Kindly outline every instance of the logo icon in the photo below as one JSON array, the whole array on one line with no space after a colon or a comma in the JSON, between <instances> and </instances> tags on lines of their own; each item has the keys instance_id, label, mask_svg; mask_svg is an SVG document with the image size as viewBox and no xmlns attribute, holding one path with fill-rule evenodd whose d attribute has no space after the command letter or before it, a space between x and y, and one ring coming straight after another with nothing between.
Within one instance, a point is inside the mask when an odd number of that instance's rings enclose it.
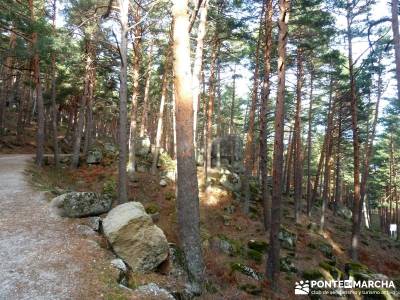
<instances>
[{"instance_id":1,"label":"logo icon","mask_svg":"<svg viewBox=\"0 0 400 300\"><path fill-rule=\"evenodd\" d=\"M301 280L301 281L295 283L295 295L308 295L310 290L310 285L308 280L304 281Z\"/></svg>"}]
</instances>

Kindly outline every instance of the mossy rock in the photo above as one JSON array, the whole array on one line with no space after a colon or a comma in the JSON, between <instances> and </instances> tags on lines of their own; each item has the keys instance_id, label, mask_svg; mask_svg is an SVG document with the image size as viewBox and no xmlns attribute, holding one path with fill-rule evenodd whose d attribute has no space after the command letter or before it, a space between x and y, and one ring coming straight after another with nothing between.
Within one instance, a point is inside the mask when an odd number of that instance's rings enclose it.
<instances>
[{"instance_id":1,"label":"mossy rock","mask_svg":"<svg viewBox=\"0 0 400 300\"><path fill-rule=\"evenodd\" d=\"M171 201L175 200L176 196L175 197L175 192L171 191L167 191L164 193L165 199L165 200L170 201Z\"/></svg>"},{"instance_id":2,"label":"mossy rock","mask_svg":"<svg viewBox=\"0 0 400 300\"><path fill-rule=\"evenodd\" d=\"M329 273L335 280L339 280L344 278L343 273L343 272L339 270L339 269L332 265L330 261L323 261L325 262L321 262L319 265L321 268L329 272Z\"/></svg>"},{"instance_id":3,"label":"mossy rock","mask_svg":"<svg viewBox=\"0 0 400 300\"><path fill-rule=\"evenodd\" d=\"M245 265L241 263L235 262L236 263L231 263L231 271L233 272L237 271L256 280L263 280L264 278L264 274L261 273L256 271L250 267Z\"/></svg>"},{"instance_id":4,"label":"mossy rock","mask_svg":"<svg viewBox=\"0 0 400 300\"><path fill-rule=\"evenodd\" d=\"M356 272L368 272L368 267L360 263L356 262L349 262L345 264L345 272L347 273L351 271Z\"/></svg>"},{"instance_id":5,"label":"mossy rock","mask_svg":"<svg viewBox=\"0 0 400 300\"><path fill-rule=\"evenodd\" d=\"M284 249L291 250L295 250L296 246L297 237L296 233L293 232L284 227L281 227L278 234L278 237L281 243L281 247Z\"/></svg>"},{"instance_id":6,"label":"mossy rock","mask_svg":"<svg viewBox=\"0 0 400 300\"><path fill-rule=\"evenodd\" d=\"M371 278L371 274L373 274L369 271L368 267L362 264L355 262L350 262L345 264L345 271L348 276L354 278L355 281L359 281L368 280Z\"/></svg>"},{"instance_id":7,"label":"mossy rock","mask_svg":"<svg viewBox=\"0 0 400 300\"><path fill-rule=\"evenodd\" d=\"M324 242L320 242L318 245L318 248L326 258L331 259L334 257L333 252L333 247L329 244Z\"/></svg>"},{"instance_id":8,"label":"mossy rock","mask_svg":"<svg viewBox=\"0 0 400 300\"><path fill-rule=\"evenodd\" d=\"M266 253L268 249L268 243L264 241L260 240L256 240L252 239L248 241L247 245L249 249L252 249L262 253Z\"/></svg>"},{"instance_id":9,"label":"mossy rock","mask_svg":"<svg viewBox=\"0 0 400 300\"><path fill-rule=\"evenodd\" d=\"M145 209L146 213L151 214L153 214L158 213L160 209L158 205L153 203L151 203L147 205Z\"/></svg>"},{"instance_id":10,"label":"mossy rock","mask_svg":"<svg viewBox=\"0 0 400 300\"><path fill-rule=\"evenodd\" d=\"M307 225L307 229L313 232L317 232L319 231L319 227L317 223L313 222L312 222Z\"/></svg>"},{"instance_id":11,"label":"mossy rock","mask_svg":"<svg viewBox=\"0 0 400 300\"><path fill-rule=\"evenodd\" d=\"M311 249L317 249L317 245L313 244L315 243L309 242L311 243L307 244L307 248L308 247Z\"/></svg>"},{"instance_id":12,"label":"mossy rock","mask_svg":"<svg viewBox=\"0 0 400 300\"><path fill-rule=\"evenodd\" d=\"M280 270L283 272L293 273L297 273L297 269L294 264L290 257L282 257L284 258L280 258Z\"/></svg>"},{"instance_id":13,"label":"mossy rock","mask_svg":"<svg viewBox=\"0 0 400 300\"><path fill-rule=\"evenodd\" d=\"M247 257L252 260L253 260L258 263L261 263L263 259L263 254L260 252L253 249L248 249L247 252Z\"/></svg>"},{"instance_id":14,"label":"mossy rock","mask_svg":"<svg viewBox=\"0 0 400 300\"><path fill-rule=\"evenodd\" d=\"M116 198L117 196L117 184L115 179L114 178L110 178L104 182L102 190L102 194L107 195L113 198Z\"/></svg>"},{"instance_id":15,"label":"mossy rock","mask_svg":"<svg viewBox=\"0 0 400 300\"><path fill-rule=\"evenodd\" d=\"M205 287L206 291L211 294L215 294L219 292L219 289L215 284L208 280L207 282L206 280Z\"/></svg>"},{"instance_id":16,"label":"mossy rock","mask_svg":"<svg viewBox=\"0 0 400 300\"><path fill-rule=\"evenodd\" d=\"M303 279L308 280L319 280L324 279L324 277L322 273L319 269L309 269L311 270L307 270L303 271L302 276Z\"/></svg>"},{"instance_id":17,"label":"mossy rock","mask_svg":"<svg viewBox=\"0 0 400 300\"><path fill-rule=\"evenodd\" d=\"M216 240L218 248L223 252L227 253L231 256L238 256L243 254L245 249L241 242L233 239L231 239L226 236L222 234L221 234L217 236Z\"/></svg>"},{"instance_id":18,"label":"mossy rock","mask_svg":"<svg viewBox=\"0 0 400 300\"><path fill-rule=\"evenodd\" d=\"M239 289L244 291L249 294L254 295L256 296L261 294L262 292L262 288L252 284L244 284L239 286Z\"/></svg>"}]
</instances>

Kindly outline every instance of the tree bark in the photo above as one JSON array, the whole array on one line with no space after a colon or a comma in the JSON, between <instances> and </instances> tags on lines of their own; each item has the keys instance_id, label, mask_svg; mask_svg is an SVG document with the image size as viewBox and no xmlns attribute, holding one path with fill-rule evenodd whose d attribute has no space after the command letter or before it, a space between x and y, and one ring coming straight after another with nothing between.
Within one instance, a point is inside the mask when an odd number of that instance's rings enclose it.
<instances>
[{"instance_id":1,"label":"tree bark","mask_svg":"<svg viewBox=\"0 0 400 300\"><path fill-rule=\"evenodd\" d=\"M155 148L153 152L153 159L152 163L151 172L153 175L156 174L158 160L161 144L161 137L163 129L163 119L164 115L165 101L167 96L168 76L170 61L170 53L169 46L166 55L166 60L165 64L163 77L162 82L161 96L157 124L157 128L155 142Z\"/></svg>"},{"instance_id":2,"label":"tree bark","mask_svg":"<svg viewBox=\"0 0 400 300\"><path fill-rule=\"evenodd\" d=\"M52 116L51 119L52 135L53 133L52 139L54 158L54 164L57 169L59 166L59 156L58 133L58 126L57 121L58 117L57 113L56 94L56 54L53 50L51 57L51 112ZM53 0L53 4L52 31L54 38L56 34L56 25L57 5L57 0Z\"/></svg>"},{"instance_id":3,"label":"tree bark","mask_svg":"<svg viewBox=\"0 0 400 300\"><path fill-rule=\"evenodd\" d=\"M78 108L77 123L75 127L73 146L73 152L71 162L71 168L77 168L79 164L80 153L82 136L85 117L85 106L87 106L87 103L91 102L91 98L93 94L93 79L93 67L95 54L95 50L92 39L92 35L88 34L85 38L85 53L86 57L85 68L84 91L83 95L79 99Z\"/></svg>"},{"instance_id":4,"label":"tree bark","mask_svg":"<svg viewBox=\"0 0 400 300\"><path fill-rule=\"evenodd\" d=\"M376 133L376 128L378 120L379 112L379 107L381 98L382 90L382 74L381 59L381 55L378 61L379 61L378 65L377 98L376 102L375 107L374 117L372 123L372 130L370 134L368 131L368 137L366 147L365 155L363 165L363 171L360 190L361 200L360 209L364 208L364 203L366 200L366 191L370 168L369 163L372 156L373 150L373 145ZM361 227L362 218L360 216L359 220L359 226ZM362 217L362 210L360 214ZM365 221L368 222L367 218Z\"/></svg>"},{"instance_id":5,"label":"tree bark","mask_svg":"<svg viewBox=\"0 0 400 300\"><path fill-rule=\"evenodd\" d=\"M40 74L40 58L38 50L38 32L34 31L32 34L32 43L31 41L33 52L33 64L32 62L33 70L35 87L37 110L37 126L36 149L36 156L35 161L36 165L41 166L43 165L44 149L45 138L44 134L45 120L44 111L43 94L41 81ZM29 6L31 14L31 18L32 22L35 22L35 14L33 0L29 0Z\"/></svg>"},{"instance_id":6,"label":"tree bark","mask_svg":"<svg viewBox=\"0 0 400 300\"><path fill-rule=\"evenodd\" d=\"M270 215L271 205L270 192L268 184L268 169L267 165L268 161L267 136L267 114L269 110L270 80L271 63L270 62L272 42L272 19L273 13L272 0L265 0L264 2L266 15L265 20L264 55L264 68L263 91L260 116L260 165L261 185L261 189L264 217L264 229L269 231L271 219L271 213Z\"/></svg>"},{"instance_id":7,"label":"tree bark","mask_svg":"<svg viewBox=\"0 0 400 300\"><path fill-rule=\"evenodd\" d=\"M399 16L398 1L399 0L392 0L391 10L392 18L392 24L393 40L395 52L395 62L396 70L397 90L397 100L400 101L400 44L399 27L398 14Z\"/></svg>"},{"instance_id":8,"label":"tree bark","mask_svg":"<svg viewBox=\"0 0 400 300\"><path fill-rule=\"evenodd\" d=\"M120 39L120 51L121 65L120 69L119 112L119 135L118 133L119 143L118 180L118 203L124 203L128 201L127 182L127 168L126 170L127 162L127 72L128 58L127 54L128 44L128 22L129 0L119 0L121 34Z\"/></svg>"},{"instance_id":9,"label":"tree bark","mask_svg":"<svg viewBox=\"0 0 400 300\"><path fill-rule=\"evenodd\" d=\"M211 168L211 159L212 141L213 135L212 128L214 111L214 107L216 87L216 66L219 49L218 33L216 31L215 35L210 66L209 91L209 98L207 110L207 114L206 137L205 149L204 172L204 182L207 186L208 173L208 169Z\"/></svg>"},{"instance_id":10,"label":"tree bark","mask_svg":"<svg viewBox=\"0 0 400 300\"><path fill-rule=\"evenodd\" d=\"M354 73L354 68L352 48L352 19L351 14L352 8L349 0L347 2L347 29L348 51L348 56L350 88L351 108L351 114L353 138L353 148L354 170L354 189L353 212L353 224L352 228L351 251L351 256L353 260L358 261L358 248L360 232L359 215L361 198L360 191L360 164L359 141L358 129L357 112L357 104L356 85Z\"/></svg>"},{"instance_id":11,"label":"tree bark","mask_svg":"<svg viewBox=\"0 0 400 300\"><path fill-rule=\"evenodd\" d=\"M141 49L141 39L142 29L140 25L141 24L137 24L133 31L135 38L133 42L132 84L131 109L130 121L129 140L128 144L129 148L129 156L127 168L128 173L129 177L133 177L135 172L136 166L136 156L135 143L137 127L137 114L138 108L139 84L140 61ZM134 19L136 23L139 23L141 19L140 12L140 5L138 5L134 15Z\"/></svg>"},{"instance_id":12,"label":"tree bark","mask_svg":"<svg viewBox=\"0 0 400 300\"><path fill-rule=\"evenodd\" d=\"M249 177L252 176L252 172L254 167L254 148L255 128L256 109L258 96L259 76L259 60L261 43L262 35L262 23L264 16L264 5L260 17L260 23L258 35L255 57L255 66L253 78L252 98L251 99L249 114L247 135L244 153L244 166L245 170L243 178L244 194L244 213L249 214L250 200Z\"/></svg>"},{"instance_id":13,"label":"tree bark","mask_svg":"<svg viewBox=\"0 0 400 300\"><path fill-rule=\"evenodd\" d=\"M143 109L141 122L140 129L140 137L143 137L148 134L148 120L149 94L151 78L152 71L153 55L153 44L150 45L150 46L148 62L146 74L147 74L145 86L145 90L143 102Z\"/></svg>"},{"instance_id":14,"label":"tree bark","mask_svg":"<svg viewBox=\"0 0 400 300\"><path fill-rule=\"evenodd\" d=\"M188 8L187 0L174 0L172 11L174 23L173 37L174 47L173 45L174 61L173 67L175 76L174 79L176 106L177 163L177 210L180 242L181 241L187 264L189 274L190 288L194 294L201 294L203 288L204 278L204 266L201 247L199 209L198 187L197 174L194 150L193 135L193 94L191 88L190 79L192 78L190 57L189 20L187 12Z\"/></svg>"},{"instance_id":15,"label":"tree bark","mask_svg":"<svg viewBox=\"0 0 400 300\"><path fill-rule=\"evenodd\" d=\"M272 201L271 214L273 217L271 221L270 240L270 248L269 246L266 274L268 279L272 285L272 288L276 290L278 285L280 266L280 243L278 235L280 230L281 218L282 181L283 155L284 118L285 90L285 83L286 51L290 2L289 0L279 0L280 17L278 25L279 29L278 46L278 83L274 126L275 130L273 161L273 178Z\"/></svg>"},{"instance_id":16,"label":"tree bark","mask_svg":"<svg viewBox=\"0 0 400 300\"><path fill-rule=\"evenodd\" d=\"M310 77L310 93L308 119L308 123L307 146L307 213L308 217L311 217L311 200L312 196L311 173L311 156L312 152L311 148L312 144L312 119L313 113L312 115L313 105L313 101L314 75L315 77L314 72L313 66L311 66Z\"/></svg>"},{"instance_id":17,"label":"tree bark","mask_svg":"<svg viewBox=\"0 0 400 300\"><path fill-rule=\"evenodd\" d=\"M302 50L298 48L297 53L297 70L296 105L296 109L294 129L294 141L293 145L295 150L294 153L294 190L295 212L295 220L297 224L300 220L302 195L303 160L302 142L301 133L301 119L300 115L301 111L301 107L302 89L304 78L303 55Z\"/></svg>"},{"instance_id":18,"label":"tree bark","mask_svg":"<svg viewBox=\"0 0 400 300\"><path fill-rule=\"evenodd\" d=\"M198 108L200 92L201 74L203 63L204 38L206 34L206 29L208 6L208 0L204 0L201 4L199 11L199 23L197 36L196 43L196 49L193 70L192 86L193 92L193 102L194 118L193 125L194 139L195 155L197 152L197 128Z\"/></svg>"}]
</instances>

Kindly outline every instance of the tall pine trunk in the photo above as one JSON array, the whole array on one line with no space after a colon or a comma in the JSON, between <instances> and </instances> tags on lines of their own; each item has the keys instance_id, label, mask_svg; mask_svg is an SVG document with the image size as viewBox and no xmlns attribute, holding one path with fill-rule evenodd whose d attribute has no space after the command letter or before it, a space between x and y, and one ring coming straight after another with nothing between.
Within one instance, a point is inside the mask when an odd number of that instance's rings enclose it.
<instances>
[{"instance_id":1,"label":"tall pine trunk","mask_svg":"<svg viewBox=\"0 0 400 300\"><path fill-rule=\"evenodd\" d=\"M350 0L347 1L347 29L348 51L349 76L350 82L351 118L353 137L353 149L354 171L353 178L354 176L354 188L353 211L353 220L351 244L351 256L353 260L358 260L358 248L360 232L360 224L359 220L360 216L360 206L361 202L360 187L360 153L357 113L358 110L357 105L356 84L355 80L354 69L352 43L352 30L351 26L352 20L351 13L351 5Z\"/></svg>"},{"instance_id":2,"label":"tall pine trunk","mask_svg":"<svg viewBox=\"0 0 400 300\"><path fill-rule=\"evenodd\" d=\"M270 240L270 245L268 253L268 258L266 268L266 274L273 288L277 289L278 285L280 266L280 243L278 235L280 230L281 220L282 183L283 155L284 118L285 103L286 59L286 51L290 2L289 0L279 0L280 17L278 25L279 29L278 48L278 83L274 126L275 130L273 161L273 179L272 200L271 215L274 217L271 219Z\"/></svg>"},{"instance_id":3,"label":"tall pine trunk","mask_svg":"<svg viewBox=\"0 0 400 300\"><path fill-rule=\"evenodd\" d=\"M208 6L208 0L204 0L201 4L199 11L199 23L197 36L196 43L196 49L193 70L192 86L193 92L193 109L194 119L193 123L194 141L195 153L197 153L197 128L198 108L200 92L201 74L203 63L204 38L206 33L206 29Z\"/></svg>"},{"instance_id":4,"label":"tall pine trunk","mask_svg":"<svg viewBox=\"0 0 400 300\"><path fill-rule=\"evenodd\" d=\"M118 203L124 203L128 201L127 182L127 168L126 170L127 162L127 68L128 58L127 54L128 44L128 20L129 0L119 0L120 18L121 29L120 44L121 67L120 68L119 113L119 132L118 136L119 142L118 181Z\"/></svg>"},{"instance_id":5,"label":"tall pine trunk","mask_svg":"<svg viewBox=\"0 0 400 300\"><path fill-rule=\"evenodd\" d=\"M296 102L296 109L294 129L294 143L293 143L295 151L294 152L294 190L295 212L295 219L296 223L299 223L301 211L302 191L303 163L303 152L302 148L301 127L301 107L302 89L304 77L303 56L302 50L298 48L297 53L297 73Z\"/></svg>"},{"instance_id":6,"label":"tall pine trunk","mask_svg":"<svg viewBox=\"0 0 400 300\"><path fill-rule=\"evenodd\" d=\"M268 161L267 144L267 118L270 89L270 76L271 66L270 61L272 42L272 19L273 13L272 0L265 0L264 2L266 15L265 18L264 57L264 69L263 90L260 117L260 166L261 184L261 188L264 216L264 229L269 231L271 219L270 208L271 210L271 204L270 193L268 183L268 170L267 165Z\"/></svg>"},{"instance_id":7,"label":"tall pine trunk","mask_svg":"<svg viewBox=\"0 0 400 300\"><path fill-rule=\"evenodd\" d=\"M141 37L142 31L139 23L141 19L140 12L140 5L138 5L134 15L134 19L137 24L133 30L134 39L133 44L132 81L131 109L130 119L129 138L128 144L129 148L129 156L127 168L128 173L129 177L133 177L135 172L136 166L136 147L135 143L136 139L137 123L138 99L139 95L139 78L140 66L141 44Z\"/></svg>"},{"instance_id":8,"label":"tall pine trunk","mask_svg":"<svg viewBox=\"0 0 400 300\"><path fill-rule=\"evenodd\" d=\"M173 38L173 49L174 65L173 63L176 107L177 172L177 213L180 239L187 264L189 275L190 285L189 289L195 294L201 294L203 288L204 278L204 266L201 247L199 205L197 173L195 158L193 135L193 95L190 82L191 73L189 27L188 6L187 0L174 0L172 11L174 23Z\"/></svg>"}]
</instances>

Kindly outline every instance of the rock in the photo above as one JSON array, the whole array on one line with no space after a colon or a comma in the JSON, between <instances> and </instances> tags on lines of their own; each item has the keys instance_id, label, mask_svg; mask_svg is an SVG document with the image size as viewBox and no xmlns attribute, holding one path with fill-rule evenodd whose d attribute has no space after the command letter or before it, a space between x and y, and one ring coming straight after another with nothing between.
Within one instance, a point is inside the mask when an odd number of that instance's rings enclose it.
<instances>
[{"instance_id":1,"label":"rock","mask_svg":"<svg viewBox=\"0 0 400 300\"><path fill-rule=\"evenodd\" d=\"M247 249L247 257L252 260L253 260L258 263L261 263L263 259L263 254L260 252L256 250L252 249Z\"/></svg>"},{"instance_id":2,"label":"rock","mask_svg":"<svg viewBox=\"0 0 400 300\"><path fill-rule=\"evenodd\" d=\"M154 269L164 261L168 257L169 249L167 240L163 232L160 228L153 224L151 217L146 213L142 204L138 202L128 202L112 209L103 221L103 230L106 237L116 254L120 257L131 267L132 271L142 273L150 271Z\"/></svg>"},{"instance_id":3,"label":"rock","mask_svg":"<svg viewBox=\"0 0 400 300\"><path fill-rule=\"evenodd\" d=\"M99 164L101 161L103 156L101 150L97 149L91 149L90 151L89 149L86 159L86 163L89 164Z\"/></svg>"},{"instance_id":4,"label":"rock","mask_svg":"<svg viewBox=\"0 0 400 300\"><path fill-rule=\"evenodd\" d=\"M249 294L254 295L256 296L261 294L263 289L255 285L251 284L247 283L249 284L244 284L239 286L239 290L240 289L244 291Z\"/></svg>"},{"instance_id":5,"label":"rock","mask_svg":"<svg viewBox=\"0 0 400 300\"><path fill-rule=\"evenodd\" d=\"M175 300L175 299L167 290L160 287L157 284L153 283L148 283L148 284L140 286L134 291L131 299L137 299L156 300Z\"/></svg>"},{"instance_id":6,"label":"rock","mask_svg":"<svg viewBox=\"0 0 400 300\"><path fill-rule=\"evenodd\" d=\"M266 253L268 249L268 243L264 241L260 240L256 240L252 239L248 241L247 245L249 249L252 249L262 253Z\"/></svg>"},{"instance_id":7,"label":"rock","mask_svg":"<svg viewBox=\"0 0 400 300\"><path fill-rule=\"evenodd\" d=\"M313 269L309 270L305 270L302 274L302 278L308 280L320 280L324 279L324 277L320 270L321 269Z\"/></svg>"},{"instance_id":8,"label":"rock","mask_svg":"<svg viewBox=\"0 0 400 300\"><path fill-rule=\"evenodd\" d=\"M151 145L150 138L147 136L143 136L145 137L138 137L136 140L135 147L136 151L136 155L141 156L146 156L149 152L150 154Z\"/></svg>"},{"instance_id":9,"label":"rock","mask_svg":"<svg viewBox=\"0 0 400 300\"><path fill-rule=\"evenodd\" d=\"M126 265L122 259L118 258L111 260L111 265L121 271L125 273L128 271L126 270L128 270Z\"/></svg>"},{"instance_id":10,"label":"rock","mask_svg":"<svg viewBox=\"0 0 400 300\"><path fill-rule=\"evenodd\" d=\"M224 212L228 213L229 214L233 214L235 212L236 208L234 205L230 205L226 207L224 207Z\"/></svg>"},{"instance_id":11,"label":"rock","mask_svg":"<svg viewBox=\"0 0 400 300\"><path fill-rule=\"evenodd\" d=\"M319 227L317 223L313 222L312 222L307 225L307 229L313 232L317 232L319 231Z\"/></svg>"},{"instance_id":12,"label":"rock","mask_svg":"<svg viewBox=\"0 0 400 300\"><path fill-rule=\"evenodd\" d=\"M336 280L340 280L343 279L343 272L341 272L336 266L335 268L334 262L330 261L324 261L319 264L320 267L328 272L332 278Z\"/></svg>"},{"instance_id":13,"label":"rock","mask_svg":"<svg viewBox=\"0 0 400 300\"><path fill-rule=\"evenodd\" d=\"M161 176L164 177L164 178L174 182L176 178L176 174L175 169L171 170L166 170L161 172Z\"/></svg>"},{"instance_id":14,"label":"rock","mask_svg":"<svg viewBox=\"0 0 400 300\"><path fill-rule=\"evenodd\" d=\"M280 270L284 272L288 272L297 273L297 269L294 264L290 257L282 257L284 258L280 258Z\"/></svg>"},{"instance_id":15,"label":"rock","mask_svg":"<svg viewBox=\"0 0 400 300\"><path fill-rule=\"evenodd\" d=\"M102 221L100 217L90 217L88 220L88 226L92 228L95 231L100 232L101 230L101 223Z\"/></svg>"},{"instance_id":16,"label":"rock","mask_svg":"<svg viewBox=\"0 0 400 300\"><path fill-rule=\"evenodd\" d=\"M228 215L222 215L223 223L226 226L230 226L232 225L231 221L232 223L232 216Z\"/></svg>"},{"instance_id":17,"label":"rock","mask_svg":"<svg viewBox=\"0 0 400 300\"><path fill-rule=\"evenodd\" d=\"M227 161L231 165L237 162L242 163L243 157L243 142L241 137L237 135L229 135L214 139L212 143L212 149L211 153L212 163L212 167L216 166L218 154L219 152L220 161L221 165L226 165Z\"/></svg>"},{"instance_id":18,"label":"rock","mask_svg":"<svg viewBox=\"0 0 400 300\"><path fill-rule=\"evenodd\" d=\"M233 173L229 174L223 174L219 180L220 184L228 190L232 192L240 192L242 187L242 184L240 178L237 174Z\"/></svg>"},{"instance_id":19,"label":"rock","mask_svg":"<svg viewBox=\"0 0 400 300\"><path fill-rule=\"evenodd\" d=\"M92 228L86 225L78 224L76 227L77 230L79 234L83 235L84 236L90 236L94 234L94 232Z\"/></svg>"},{"instance_id":20,"label":"rock","mask_svg":"<svg viewBox=\"0 0 400 300\"><path fill-rule=\"evenodd\" d=\"M117 153L117 148L114 144L110 143L105 143L104 145L104 149L107 154L113 154Z\"/></svg>"},{"instance_id":21,"label":"rock","mask_svg":"<svg viewBox=\"0 0 400 300\"><path fill-rule=\"evenodd\" d=\"M166 267L167 271L165 273L172 276L176 278L180 277L181 278L186 278L187 276L187 272L186 270L187 268L183 251L176 245L170 242L169 247L169 253L168 266Z\"/></svg>"},{"instance_id":22,"label":"rock","mask_svg":"<svg viewBox=\"0 0 400 300\"><path fill-rule=\"evenodd\" d=\"M333 251L333 247L329 244L324 242L320 242L317 246L318 249L322 252L325 257L329 259L333 259L334 258Z\"/></svg>"},{"instance_id":23,"label":"rock","mask_svg":"<svg viewBox=\"0 0 400 300\"><path fill-rule=\"evenodd\" d=\"M160 186L162 187L166 187L167 185L167 181L165 179L161 179L159 183Z\"/></svg>"},{"instance_id":24,"label":"rock","mask_svg":"<svg viewBox=\"0 0 400 300\"><path fill-rule=\"evenodd\" d=\"M71 192L59 196L53 199L50 204L51 208L59 215L65 217L80 217L95 216L107 212L111 209L112 201L110 197L104 195L100 195L92 192Z\"/></svg>"},{"instance_id":25,"label":"rock","mask_svg":"<svg viewBox=\"0 0 400 300\"><path fill-rule=\"evenodd\" d=\"M348 220L351 220L352 218L352 211L350 209L343 205L338 205L337 210L337 214L342 217Z\"/></svg>"},{"instance_id":26,"label":"rock","mask_svg":"<svg viewBox=\"0 0 400 300\"><path fill-rule=\"evenodd\" d=\"M148 168L144 165L141 164L137 166L137 171L141 173L143 173L148 172Z\"/></svg>"},{"instance_id":27,"label":"rock","mask_svg":"<svg viewBox=\"0 0 400 300\"><path fill-rule=\"evenodd\" d=\"M224 235L220 234L222 235L219 235L215 238L213 238L212 243L213 247L216 248L222 252L227 254L231 256L236 256L240 255L244 253L244 248L240 243L240 242L229 238Z\"/></svg>"},{"instance_id":28,"label":"rock","mask_svg":"<svg viewBox=\"0 0 400 300\"><path fill-rule=\"evenodd\" d=\"M295 250L296 245L297 235L294 233L283 227L281 227L279 233L278 232L278 237L281 242L281 247L284 249L291 250Z\"/></svg>"},{"instance_id":29,"label":"rock","mask_svg":"<svg viewBox=\"0 0 400 300\"><path fill-rule=\"evenodd\" d=\"M160 217L160 213L158 212L154 213L149 215L151 216L153 222L156 223L159 221Z\"/></svg>"},{"instance_id":30,"label":"rock","mask_svg":"<svg viewBox=\"0 0 400 300\"><path fill-rule=\"evenodd\" d=\"M265 277L264 276L263 274L256 271L250 267L247 266L241 263L232 263L231 266L232 273L233 272L237 271L256 280L261 280Z\"/></svg>"}]
</instances>

